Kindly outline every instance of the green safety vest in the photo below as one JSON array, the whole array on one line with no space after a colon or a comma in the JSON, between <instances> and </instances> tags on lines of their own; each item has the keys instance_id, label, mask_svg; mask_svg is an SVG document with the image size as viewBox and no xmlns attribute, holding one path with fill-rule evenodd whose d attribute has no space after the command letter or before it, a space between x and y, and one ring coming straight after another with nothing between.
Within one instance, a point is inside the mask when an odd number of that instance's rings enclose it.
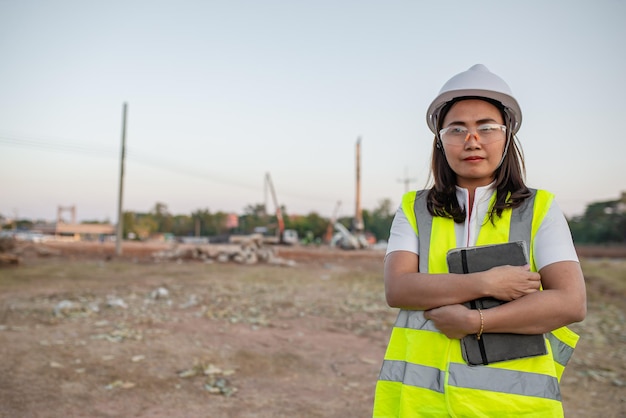
<instances>
[{"instance_id":1,"label":"green safety vest","mask_svg":"<svg viewBox=\"0 0 626 418\"><path fill-rule=\"evenodd\" d=\"M512 360L481 366L469 366L463 360L459 340L448 338L423 316L423 311L401 309L393 328L376 387L373 417L563 417L559 382L565 367L571 356L579 337L565 326L545 334L548 354L529 358ZM446 253L457 246L453 219L431 216L426 208L427 191L406 193L402 202L403 211L418 236L420 252L419 271L433 273L447 273ZM531 270L536 271L533 250L534 237L549 209L554 196L544 190L531 190L532 194L519 208L504 210L501 217L494 217L494 223L485 218L475 245L492 244L523 240L527 243ZM496 200L494 192L490 205Z\"/></svg>"}]
</instances>

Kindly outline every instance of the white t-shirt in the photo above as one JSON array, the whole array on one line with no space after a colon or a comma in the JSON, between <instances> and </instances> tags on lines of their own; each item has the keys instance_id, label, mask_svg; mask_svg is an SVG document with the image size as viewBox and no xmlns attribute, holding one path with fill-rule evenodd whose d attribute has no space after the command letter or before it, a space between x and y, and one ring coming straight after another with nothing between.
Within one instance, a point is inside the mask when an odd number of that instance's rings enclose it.
<instances>
[{"instance_id":1,"label":"white t-shirt","mask_svg":"<svg viewBox=\"0 0 626 418\"><path fill-rule=\"evenodd\" d=\"M548 212L538 230L534 240L534 251L535 263L538 270L550 264L560 261L579 261L576 253L568 223L563 213L554 200ZM488 210L491 197L495 191L492 185L476 188L475 197L472 211L467 211L469 219L462 223L455 223L456 240L459 247L473 246L476 242L477 237ZM392 223L386 254L396 251L408 251L419 255L419 243L418 238L403 211L401 206L397 211ZM467 189L457 187L457 198L462 208L468 206L469 193Z\"/></svg>"}]
</instances>

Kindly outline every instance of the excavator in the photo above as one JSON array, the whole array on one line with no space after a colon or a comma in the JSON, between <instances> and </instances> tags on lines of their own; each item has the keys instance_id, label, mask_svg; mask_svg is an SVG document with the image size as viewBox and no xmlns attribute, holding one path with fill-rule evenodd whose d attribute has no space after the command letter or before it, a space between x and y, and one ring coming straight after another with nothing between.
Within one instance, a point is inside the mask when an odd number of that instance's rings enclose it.
<instances>
[{"instance_id":1,"label":"excavator","mask_svg":"<svg viewBox=\"0 0 626 418\"><path fill-rule=\"evenodd\" d=\"M354 234L347 228L344 225L337 221L338 213L342 201L338 201L327 229L325 236L325 242L328 242L331 247L337 247L348 250L357 249L364 249L369 247L369 244L364 236ZM334 230L338 231L333 234Z\"/></svg>"}]
</instances>

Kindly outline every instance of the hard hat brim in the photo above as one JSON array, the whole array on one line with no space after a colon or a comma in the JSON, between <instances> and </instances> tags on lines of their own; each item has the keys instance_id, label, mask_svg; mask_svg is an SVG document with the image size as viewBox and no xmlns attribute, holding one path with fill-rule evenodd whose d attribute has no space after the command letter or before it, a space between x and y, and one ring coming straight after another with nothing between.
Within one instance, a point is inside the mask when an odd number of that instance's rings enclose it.
<instances>
[{"instance_id":1,"label":"hard hat brim","mask_svg":"<svg viewBox=\"0 0 626 418\"><path fill-rule=\"evenodd\" d=\"M511 131L514 135L519 130L522 120L522 116L521 109L517 101L510 95L489 90L477 89L463 89L459 90L452 90L439 94L430 105L427 111L427 123L430 129L433 133L437 134L437 122L436 118L445 104L455 99L459 99L464 97L473 98L486 98L498 101L502 104L511 120Z\"/></svg>"}]
</instances>

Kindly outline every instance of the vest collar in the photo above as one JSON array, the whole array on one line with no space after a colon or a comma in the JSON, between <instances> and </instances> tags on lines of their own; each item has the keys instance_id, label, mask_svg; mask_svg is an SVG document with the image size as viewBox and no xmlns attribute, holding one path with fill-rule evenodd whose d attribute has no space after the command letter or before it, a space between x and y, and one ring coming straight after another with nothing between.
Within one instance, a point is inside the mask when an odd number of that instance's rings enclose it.
<instances>
[{"instance_id":1,"label":"vest collar","mask_svg":"<svg viewBox=\"0 0 626 418\"><path fill-rule=\"evenodd\" d=\"M484 186L477 187L475 191L474 203L474 207L481 204L486 201L488 202L491 198L495 190L495 181L488 185ZM461 207L468 209L469 193L468 189L456 186L456 196L459 203Z\"/></svg>"}]
</instances>

